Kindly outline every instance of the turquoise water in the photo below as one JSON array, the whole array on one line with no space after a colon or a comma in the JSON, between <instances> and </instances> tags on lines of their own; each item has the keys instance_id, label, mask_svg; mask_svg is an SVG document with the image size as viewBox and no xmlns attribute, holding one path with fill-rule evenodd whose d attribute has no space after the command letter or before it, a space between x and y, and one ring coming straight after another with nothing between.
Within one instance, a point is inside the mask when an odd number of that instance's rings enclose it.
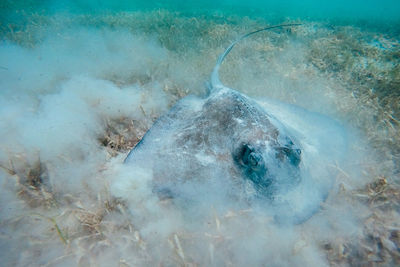
<instances>
[{"instance_id":1,"label":"turquoise water","mask_svg":"<svg viewBox=\"0 0 400 267\"><path fill-rule=\"evenodd\" d=\"M65 12L76 14L91 14L119 12L146 11L162 9L190 14L212 13L214 12L227 15L236 15L254 17L263 17L273 21L283 20L288 18L293 19L326 21L340 23L357 23L368 25L381 24L379 25L392 24L396 29L400 19L400 4L395 0L383 0L378 2L373 0L361 1L363 0L345 1L322 1L324 2L310 0L304 1L295 1L291 0L279 1L257 1L253 0L247 1L197 1L193 4L186 1L128 1L76 1L13 1L5 0L1 5L1 13L7 19L13 20L18 19L19 15L14 13L19 10L29 12L43 12L50 14Z\"/></svg>"},{"instance_id":2,"label":"turquoise water","mask_svg":"<svg viewBox=\"0 0 400 267\"><path fill-rule=\"evenodd\" d=\"M45 10L49 12L58 12L62 11L91 13L108 11L112 12L129 11L139 11L155 9L167 9L179 11L197 12L202 9L205 10L215 10L225 12L235 12L248 15L257 14L262 14L265 16L275 16L296 18L325 19L337 18L362 19L368 20L373 19L384 21L399 20L400 7L398 1L392 0L383 0L378 2L373 0L335 1L296 1L291 0L277 1L257 1L253 0L247 1L197 1L193 3L189 3L185 1L114 1L50 1L4 1L2 6L10 10L16 9Z\"/></svg>"},{"instance_id":3,"label":"turquoise water","mask_svg":"<svg viewBox=\"0 0 400 267\"><path fill-rule=\"evenodd\" d=\"M197 1L193 3L186 1L4 1L0 3L0 208L0 257L4 266L48 265L63 266L186 266L265 265L288 266L317 266L366 264L399 265L399 237L400 95L400 1L324 1ZM320 211L302 225L276 225L268 212L228 200L212 191L230 192L229 183L209 183L214 189L203 188L196 205L183 212L167 200L158 200L147 183L156 174L139 166L131 170L122 164L127 154L159 117L186 95L205 96L211 72L218 57L230 43L243 34L279 23L302 23L300 26L260 33L240 42L221 65L220 76L224 84L246 94L294 129L309 155L309 168L333 185ZM339 142L323 131L333 127L347 138L347 147L333 148ZM180 168L179 162L167 162L166 166Z\"/></svg>"}]
</instances>

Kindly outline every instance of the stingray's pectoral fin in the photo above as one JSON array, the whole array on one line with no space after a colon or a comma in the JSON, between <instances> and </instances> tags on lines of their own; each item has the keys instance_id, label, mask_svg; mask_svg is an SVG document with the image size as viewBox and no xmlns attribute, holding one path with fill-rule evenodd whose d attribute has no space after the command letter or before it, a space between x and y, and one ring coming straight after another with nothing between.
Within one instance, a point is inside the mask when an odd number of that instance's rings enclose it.
<instances>
[{"instance_id":1,"label":"stingray's pectoral fin","mask_svg":"<svg viewBox=\"0 0 400 267\"><path fill-rule=\"evenodd\" d=\"M175 193L173 193L171 189L167 187L154 186L152 190L153 193L157 194L158 197L160 201L172 199L176 198L175 197Z\"/></svg>"},{"instance_id":2,"label":"stingray's pectoral fin","mask_svg":"<svg viewBox=\"0 0 400 267\"><path fill-rule=\"evenodd\" d=\"M279 209L279 213L275 214L274 218L275 222L279 224L280 225L298 225L303 223L309 219L316 213L320 211L322 206L319 204L315 205L309 205L305 206L300 209L295 210L291 207L288 205L277 206L276 208ZM325 200L321 199L321 202Z\"/></svg>"}]
</instances>

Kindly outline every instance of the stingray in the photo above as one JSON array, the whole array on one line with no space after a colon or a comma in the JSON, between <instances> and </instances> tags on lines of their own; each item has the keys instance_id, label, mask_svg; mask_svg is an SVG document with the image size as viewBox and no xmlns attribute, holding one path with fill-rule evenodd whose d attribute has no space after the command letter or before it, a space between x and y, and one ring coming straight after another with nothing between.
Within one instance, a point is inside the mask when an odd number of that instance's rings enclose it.
<instances>
[{"instance_id":1,"label":"stingray","mask_svg":"<svg viewBox=\"0 0 400 267\"><path fill-rule=\"evenodd\" d=\"M280 222L285 221L299 223L308 219L317 211L327 195L330 187L329 174L326 170L327 160L334 159L341 151L342 144L326 142L323 138L341 140L341 127L327 117L304 110L298 107L271 100L261 104L241 93L223 85L219 78L218 71L224 59L235 45L241 40L259 32L278 28L296 26L300 24L285 24L265 28L244 35L231 44L218 59L212 73L208 96L201 97L192 95L182 98L165 114L160 117L147 132L142 139L130 152L125 160L125 164L134 165L149 171L152 175L151 183L154 192L162 199L173 199L189 209L196 199L201 202L203 198L217 199L222 194L224 201L249 205L265 211ZM302 130L311 125L315 128L310 137Z\"/></svg>"}]
</instances>

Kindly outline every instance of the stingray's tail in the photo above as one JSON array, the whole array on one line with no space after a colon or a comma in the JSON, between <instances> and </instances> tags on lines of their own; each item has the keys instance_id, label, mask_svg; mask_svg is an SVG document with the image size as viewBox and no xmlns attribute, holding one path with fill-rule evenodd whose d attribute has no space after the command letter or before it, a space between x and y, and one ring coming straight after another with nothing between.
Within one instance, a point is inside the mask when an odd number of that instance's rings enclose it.
<instances>
[{"instance_id":1,"label":"stingray's tail","mask_svg":"<svg viewBox=\"0 0 400 267\"><path fill-rule=\"evenodd\" d=\"M219 56L216 66L215 66L211 75L211 87L212 89L216 89L223 88L224 87L219 78L219 74L218 73L220 66L224 59L236 44L243 39L244 39L256 33L276 28L280 28L285 27L302 25L298 23L293 23L291 24L286 24L276 25L257 30L246 34L241 36L235 41L225 50L223 54Z\"/></svg>"}]
</instances>

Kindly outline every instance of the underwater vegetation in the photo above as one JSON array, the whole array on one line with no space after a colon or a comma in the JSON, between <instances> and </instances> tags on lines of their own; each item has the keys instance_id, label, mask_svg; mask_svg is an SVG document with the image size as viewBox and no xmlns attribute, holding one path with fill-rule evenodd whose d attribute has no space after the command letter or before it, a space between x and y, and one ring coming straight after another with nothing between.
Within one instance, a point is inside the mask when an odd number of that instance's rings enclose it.
<instances>
[{"instance_id":1,"label":"underwater vegetation","mask_svg":"<svg viewBox=\"0 0 400 267\"><path fill-rule=\"evenodd\" d=\"M243 34L272 24L267 18L215 13L205 13L194 16L161 9L156 11L138 11L103 14L75 14L19 13L19 20L2 18L0 54L0 134L2 141L0 148L0 256L5 266L25 266L32 263L49 266L105 266L166 265L179 266L262 265L266 263L285 266L326 266L369 265L394 266L400 264L400 195L399 184L400 134L399 130L400 106L400 49L398 33L381 29L300 19L285 22L302 22L302 26L257 35L243 41L230 53L220 71L221 81L254 99L265 109L270 108L279 119L289 121L307 136L317 130L298 121L276 103L283 102L330 118L340 123L349 133L349 149L345 157L325 167L332 175L332 187L320 210L303 224L284 226L275 223L272 215L253 207L226 202L224 197L211 199L205 190L201 190L194 209L184 213L168 198L160 199L148 183L155 175L139 167L133 168L122 163L127 154L142 138L155 121L181 99L189 94L203 96L207 91L205 86L217 58L231 41ZM222 182L219 187L228 192L232 188Z\"/></svg>"}]
</instances>

